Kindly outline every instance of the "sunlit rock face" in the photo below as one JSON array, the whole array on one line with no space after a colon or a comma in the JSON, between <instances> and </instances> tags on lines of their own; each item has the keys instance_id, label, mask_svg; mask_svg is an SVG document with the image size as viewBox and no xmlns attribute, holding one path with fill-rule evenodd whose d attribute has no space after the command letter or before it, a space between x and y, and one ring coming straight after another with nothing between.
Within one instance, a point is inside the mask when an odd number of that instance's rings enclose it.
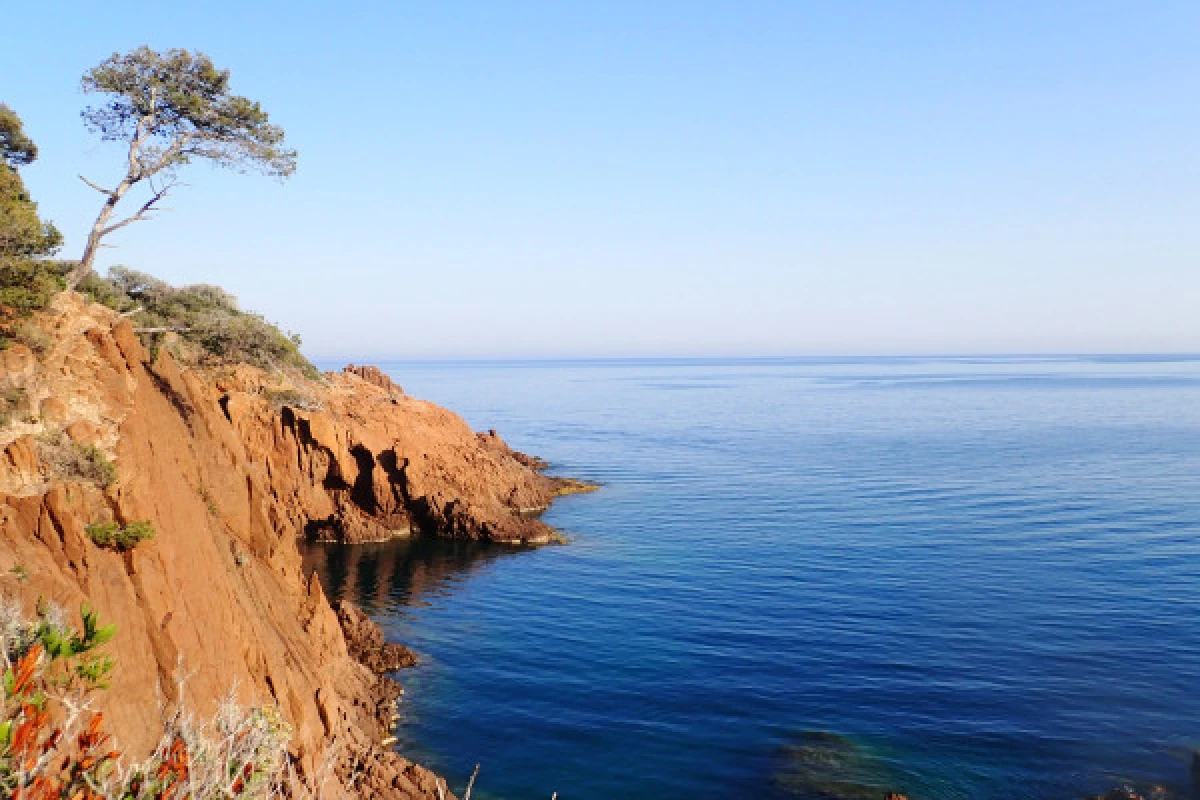
<instances>
[{"instance_id":1,"label":"sunlit rock face","mask_svg":"<svg viewBox=\"0 0 1200 800\"><path fill-rule=\"evenodd\" d=\"M394 693L377 674L411 661L410 654L378 640L375 629L347 609L340 621L316 580L303 571L296 539L306 534L355 542L417 534L520 543L547 541L554 532L521 510L547 505L563 486L524 463L496 437L478 437L457 415L408 396L376 370L358 368L316 380L237 364L218 364L190 358L184 341L147 349L126 318L68 292L31 320L48 342L41 353L17 344L0 354L0 389L21 394L21 409L0 432L0 569L6 594L30 608L42 597L75 612L86 602L119 628L110 648L118 663L110 689L93 700L126 753L142 756L158 741L164 710L179 702L176 678L186 673L186 704L205 717L234 686L242 703L277 705L294 731L290 747L298 769L313 776L336 750L333 772L347 779L365 762L353 791L384 797L436 797L437 778L381 746L392 720ZM101 547L86 533L89 524L149 522L156 535L124 553ZM354 634L358 650L349 652L343 626Z\"/></svg>"}]
</instances>

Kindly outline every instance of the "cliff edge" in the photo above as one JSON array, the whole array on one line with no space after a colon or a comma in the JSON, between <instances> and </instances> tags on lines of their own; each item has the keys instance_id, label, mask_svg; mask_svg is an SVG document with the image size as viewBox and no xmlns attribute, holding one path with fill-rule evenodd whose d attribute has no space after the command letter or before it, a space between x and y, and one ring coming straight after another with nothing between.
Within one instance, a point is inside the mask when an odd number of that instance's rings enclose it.
<instances>
[{"instance_id":1,"label":"cliff edge","mask_svg":"<svg viewBox=\"0 0 1200 800\"><path fill-rule=\"evenodd\" d=\"M0 386L8 411L0 436L0 594L31 607L41 597L72 610L86 601L119 629L109 649L119 662L110 689L95 699L124 750L143 755L159 740L164 716L179 703L178 680L185 673L186 706L208 715L231 689L245 705L276 704L294 730L290 751L295 768L311 782L326 774L325 797L438 798L443 781L382 745L390 730L398 688L352 657L342 623L356 615L332 610L315 576L304 575L296 542L300 536L356 542L419 534L519 543L548 543L557 534L526 512L546 507L555 495L581 487L540 473L538 461L514 452L493 433L477 435L454 413L408 396L376 368L356 367L315 379L242 365L201 363L190 357L187 344L166 335L148 350L126 317L67 292L29 322L38 333L0 353ZM96 525L148 522L156 535L128 549L97 544Z\"/></svg>"}]
</instances>

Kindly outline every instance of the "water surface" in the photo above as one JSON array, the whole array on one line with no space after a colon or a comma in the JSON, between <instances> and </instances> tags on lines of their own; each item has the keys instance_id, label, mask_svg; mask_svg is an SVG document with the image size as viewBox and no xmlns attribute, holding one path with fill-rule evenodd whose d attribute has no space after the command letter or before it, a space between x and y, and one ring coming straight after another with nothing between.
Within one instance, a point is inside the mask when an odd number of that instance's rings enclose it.
<instances>
[{"instance_id":1,"label":"water surface","mask_svg":"<svg viewBox=\"0 0 1200 800\"><path fill-rule=\"evenodd\" d=\"M1128 781L1165 783L1187 793L1190 750L1200 742L1200 360L1180 358L1011 358L394 364L387 370L412 394L448 405L479 429L496 427L514 447L546 457L560 473L604 483L602 492L562 499L544 518L572 535L570 545L521 551L423 542L308 550L332 594L351 595L424 660L406 673L400 749L463 782L478 761L482 766L475 798L606 798L877 797L883 785L921 798L1074 798Z\"/></svg>"}]
</instances>

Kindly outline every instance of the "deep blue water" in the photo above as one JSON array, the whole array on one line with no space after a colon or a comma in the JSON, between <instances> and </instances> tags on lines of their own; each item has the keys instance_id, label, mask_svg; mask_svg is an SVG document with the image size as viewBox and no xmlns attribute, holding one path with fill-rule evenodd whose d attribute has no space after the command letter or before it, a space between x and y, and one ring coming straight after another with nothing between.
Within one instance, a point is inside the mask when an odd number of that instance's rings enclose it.
<instances>
[{"instance_id":1,"label":"deep blue water","mask_svg":"<svg viewBox=\"0 0 1200 800\"><path fill-rule=\"evenodd\" d=\"M918 798L1074 798L1128 781L1168 783L1189 798L1188 758L1200 741L1200 360L1177 358L1010 358L385 364L409 393L452 407L478 429L496 427L514 447L549 458L556 472L603 483L602 492L560 500L544 518L571 535L571 544L523 551L401 542L378 546L310 549L332 594L349 593L424 661L399 676L406 687L400 749L463 782L478 761L477 798L606 798L880 797L884 785Z\"/></svg>"}]
</instances>

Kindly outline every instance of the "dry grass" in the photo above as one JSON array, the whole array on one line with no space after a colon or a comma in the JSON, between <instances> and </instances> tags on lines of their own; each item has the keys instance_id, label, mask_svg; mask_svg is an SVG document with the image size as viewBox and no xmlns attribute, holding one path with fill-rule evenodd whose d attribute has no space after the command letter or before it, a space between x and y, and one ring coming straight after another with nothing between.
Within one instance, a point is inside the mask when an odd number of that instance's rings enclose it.
<instances>
[{"instance_id":1,"label":"dry grass","mask_svg":"<svg viewBox=\"0 0 1200 800\"><path fill-rule=\"evenodd\" d=\"M31 350L36 357L40 359L50 352L53 346L53 342L50 336L38 327L30 322L21 322L8 329L6 337L11 342L23 344Z\"/></svg>"},{"instance_id":2,"label":"dry grass","mask_svg":"<svg viewBox=\"0 0 1200 800\"><path fill-rule=\"evenodd\" d=\"M0 392L0 428L8 427L18 416L27 410L28 400L26 391L21 388L13 388Z\"/></svg>"},{"instance_id":3,"label":"dry grass","mask_svg":"<svg viewBox=\"0 0 1200 800\"><path fill-rule=\"evenodd\" d=\"M322 411L323 405L312 397L300 391L293 389L283 389L281 390L265 390L264 395L273 409L277 411L285 407L290 407L305 411Z\"/></svg>"},{"instance_id":4,"label":"dry grass","mask_svg":"<svg viewBox=\"0 0 1200 800\"><path fill-rule=\"evenodd\" d=\"M94 652L108 641L116 629L98 625L95 615L84 609L80 631L64 625L61 610L45 605L32 620L12 601L0 599L0 657L4 676L0 695L0 797L19 797L25 800L211 800L286 798L301 800L320 797L324 778L319 773L311 784L301 781L290 763L287 747L292 731L275 706L245 708L238 704L232 690L210 719L199 720L182 709L167 718L159 744L146 760L131 761L115 747L115 740L103 730L103 715L91 709L95 692L105 687L101 679L64 682L55 676L69 673L102 678L115 664ZM184 681L180 680L179 695L182 708ZM102 671L87 666L102 663Z\"/></svg>"},{"instance_id":5,"label":"dry grass","mask_svg":"<svg viewBox=\"0 0 1200 800\"><path fill-rule=\"evenodd\" d=\"M38 436L37 442L39 459L48 466L52 474L66 478L90 482L102 488L108 488L116 482L116 465L96 445L84 445L74 442L60 430L45 432Z\"/></svg>"}]
</instances>

